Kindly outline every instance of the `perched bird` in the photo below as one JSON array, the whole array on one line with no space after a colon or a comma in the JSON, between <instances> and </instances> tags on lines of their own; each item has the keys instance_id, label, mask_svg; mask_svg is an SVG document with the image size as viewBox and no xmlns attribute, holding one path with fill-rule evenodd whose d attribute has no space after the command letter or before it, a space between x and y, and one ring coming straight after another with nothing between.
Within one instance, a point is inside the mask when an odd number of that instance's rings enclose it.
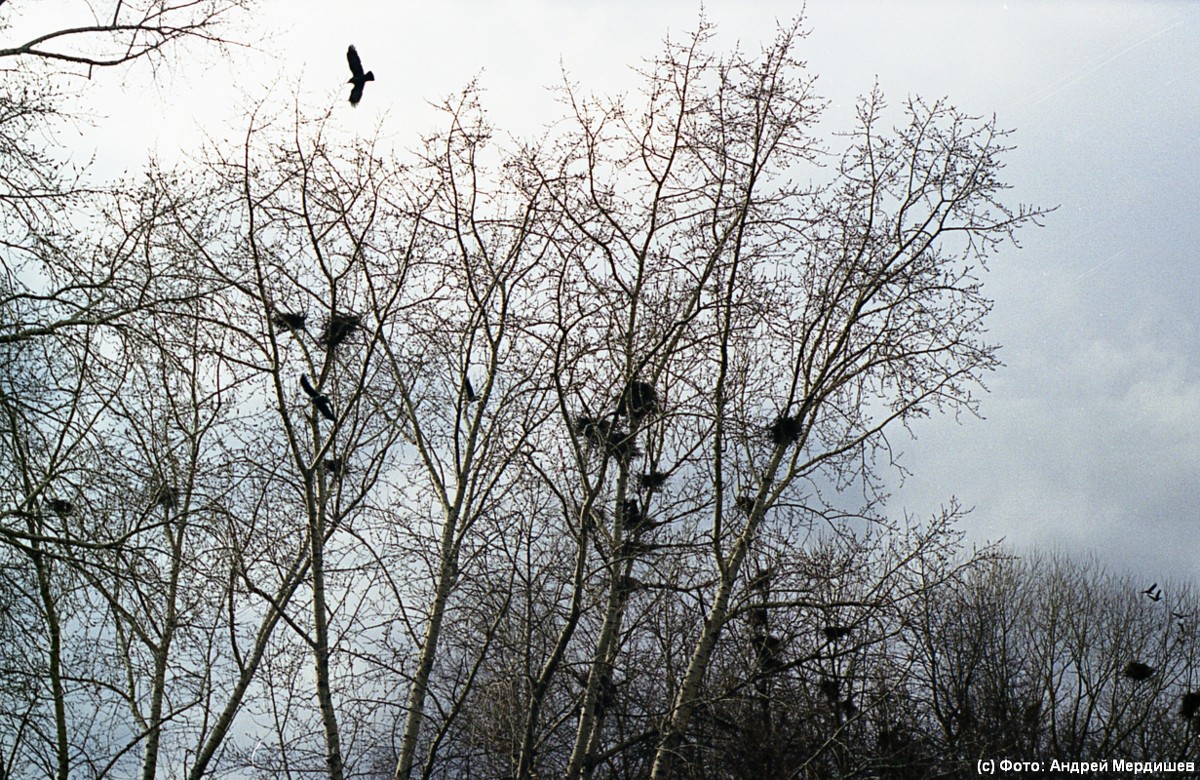
<instances>
[{"instance_id":1,"label":"perched bird","mask_svg":"<svg viewBox=\"0 0 1200 780\"><path fill-rule=\"evenodd\" d=\"M369 71L364 73L363 67L355 47L351 44L347 51L347 59L352 75L347 83L353 84L349 99L352 106L356 106L361 100L366 82L375 80L373 72Z\"/></svg>"},{"instance_id":2,"label":"perched bird","mask_svg":"<svg viewBox=\"0 0 1200 780\"><path fill-rule=\"evenodd\" d=\"M479 399L474 388L468 376L464 373L463 380L463 390L467 403L473 403Z\"/></svg>"},{"instance_id":3,"label":"perched bird","mask_svg":"<svg viewBox=\"0 0 1200 780\"><path fill-rule=\"evenodd\" d=\"M1200 709L1200 691L1194 691L1183 694L1181 701L1181 716L1186 719L1191 719L1196 716Z\"/></svg>"},{"instance_id":4,"label":"perched bird","mask_svg":"<svg viewBox=\"0 0 1200 780\"><path fill-rule=\"evenodd\" d=\"M51 499L47 502L47 506L51 511L60 516L65 516L73 513L73 504L67 500L59 499Z\"/></svg>"},{"instance_id":5,"label":"perched bird","mask_svg":"<svg viewBox=\"0 0 1200 780\"><path fill-rule=\"evenodd\" d=\"M335 421L336 417L327 395L319 393L313 387L310 383L306 374L302 374L300 381L301 386L306 395L310 398L314 406L321 415L330 421Z\"/></svg>"}]
</instances>

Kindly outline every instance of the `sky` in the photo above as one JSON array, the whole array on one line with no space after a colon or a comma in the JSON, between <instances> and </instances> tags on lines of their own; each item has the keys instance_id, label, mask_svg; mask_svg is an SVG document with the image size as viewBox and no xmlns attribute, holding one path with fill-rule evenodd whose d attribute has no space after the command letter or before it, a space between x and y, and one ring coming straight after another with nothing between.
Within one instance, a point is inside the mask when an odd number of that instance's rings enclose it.
<instances>
[{"instance_id":1,"label":"sky","mask_svg":"<svg viewBox=\"0 0 1200 780\"><path fill-rule=\"evenodd\" d=\"M877 83L895 106L908 96L941 97L1015 131L1006 171L1013 201L1058 207L1041 228L1022 231L1020 250L1008 246L993 261L984 287L995 301L989 331L1006 366L988 378L982 418L935 418L915 425L916 440L895 439L911 478L894 484L893 514L930 515L953 496L975 510L962 525L972 543L1005 539L1015 551L1061 550L1160 582L1200 574L1200 332L1197 205L1200 201L1200 4L1188 2L1053 2L809 0L804 16L811 33L799 50L830 105L825 121L829 129L848 128L856 98ZM94 154L97 175L137 174L151 149L166 162L178 159L205 139L236 138L244 128L244 112L257 103L331 105L346 132L378 133L400 147L415 147L421 132L435 125L434 104L478 78L492 123L518 137L533 135L559 113L547 88L564 73L596 93L617 93L637 87L632 67L659 50L664 36L684 37L700 19L700 3L567 0L532 2L323 2L267 0L253 18L252 34L273 36L253 50L236 50L227 62L209 56L155 73L104 74L75 84L93 120L63 139L82 159ZM769 44L777 23L801 11L799 2L709 2L703 12L718 27L714 50ZM353 42L376 77L359 108L348 106L344 49Z\"/></svg>"}]
</instances>

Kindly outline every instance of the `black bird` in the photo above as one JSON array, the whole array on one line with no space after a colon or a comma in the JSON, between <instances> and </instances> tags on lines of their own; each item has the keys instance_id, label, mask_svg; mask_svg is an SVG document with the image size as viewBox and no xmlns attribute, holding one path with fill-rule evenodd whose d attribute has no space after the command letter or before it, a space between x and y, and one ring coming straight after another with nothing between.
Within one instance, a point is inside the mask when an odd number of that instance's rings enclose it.
<instances>
[{"instance_id":1,"label":"black bird","mask_svg":"<svg viewBox=\"0 0 1200 780\"><path fill-rule=\"evenodd\" d=\"M48 508L57 515L64 516L71 514L73 511L73 504L69 501L61 499L50 499L47 503Z\"/></svg>"},{"instance_id":2,"label":"black bird","mask_svg":"<svg viewBox=\"0 0 1200 780\"><path fill-rule=\"evenodd\" d=\"M1200 691L1184 693L1181 700L1181 716L1186 719L1191 719L1196 716L1200 709Z\"/></svg>"},{"instance_id":3,"label":"black bird","mask_svg":"<svg viewBox=\"0 0 1200 780\"><path fill-rule=\"evenodd\" d=\"M313 399L313 403L318 412L329 421L336 421L336 416L327 396L320 395Z\"/></svg>"},{"instance_id":4,"label":"black bird","mask_svg":"<svg viewBox=\"0 0 1200 780\"><path fill-rule=\"evenodd\" d=\"M352 106L356 106L361 100L366 82L375 80L373 72L369 71L364 73L363 67L355 47L351 44L347 51L347 60L353 76L346 82L353 85L349 100Z\"/></svg>"},{"instance_id":5,"label":"black bird","mask_svg":"<svg viewBox=\"0 0 1200 780\"><path fill-rule=\"evenodd\" d=\"M463 389L467 403L472 403L478 400L478 397L468 376L464 374L463 379Z\"/></svg>"},{"instance_id":6,"label":"black bird","mask_svg":"<svg viewBox=\"0 0 1200 780\"><path fill-rule=\"evenodd\" d=\"M317 392L310 383L306 374L302 374L300 382L302 388L305 393L309 397L319 413L329 421L335 421L336 417L327 395L323 394Z\"/></svg>"}]
</instances>

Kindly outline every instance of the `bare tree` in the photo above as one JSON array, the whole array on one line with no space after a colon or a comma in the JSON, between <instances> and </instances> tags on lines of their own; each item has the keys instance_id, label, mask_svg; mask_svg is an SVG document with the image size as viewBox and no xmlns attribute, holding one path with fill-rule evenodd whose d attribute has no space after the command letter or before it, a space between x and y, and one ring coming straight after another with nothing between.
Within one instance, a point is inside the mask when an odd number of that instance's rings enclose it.
<instances>
[{"instance_id":1,"label":"bare tree","mask_svg":"<svg viewBox=\"0 0 1200 780\"><path fill-rule=\"evenodd\" d=\"M87 214L102 240L85 242L61 210L87 194L53 179L13 181L1 206L23 215L11 245L35 262L40 278L6 275L1 460L5 475L3 588L15 595L0 624L30 652L16 683L1 689L9 755L58 776L203 776L224 770L271 776L666 776L751 740L765 748L733 762L747 776L788 771L844 776L896 767L916 773L939 743L963 760L985 743L960 721L982 675L999 725L1013 725L1015 654L976 620L951 637L932 616L954 603L930 599L970 580L980 556L958 556L954 504L927 525L889 519L882 487L892 432L933 411L975 411L979 379L996 364L979 277L989 255L1041 212L1003 204L1004 131L942 103L913 99L893 113L876 90L863 99L842 153L830 154L814 135L823 104L796 53L804 33L794 24L759 54L712 55L708 25L647 65L642 95L606 101L564 84L566 119L543 138L507 149L492 137L473 87L445 104L446 125L404 160L340 133L328 114L275 121L256 111L240 149L215 149L191 170L150 172L141 188L109 196ZM232 5L118 7L114 22L78 30L121 45L79 56L55 48L68 31L0 52L90 66L158 56L170 42L200 35ZM959 609L1008 606L1019 581L999 580L964 595ZM909 666L925 662L928 722L896 715L911 702ZM870 756L852 749L874 729L889 735ZM88 663L93 644L120 674ZM916 636L910 621L918 606L930 620ZM962 651L948 662L939 654L944 637ZM21 211L43 189L48 207ZM52 343L62 356L39 368Z\"/></svg>"},{"instance_id":2,"label":"bare tree","mask_svg":"<svg viewBox=\"0 0 1200 780\"><path fill-rule=\"evenodd\" d=\"M598 752L603 706L596 706L615 659L626 605L622 586L632 568L663 559L626 528L636 490L635 458L690 485L684 490L638 496L637 514L681 531L674 518L705 518L672 541L705 576L673 585L696 593L708 607L660 730L655 776L665 776L685 737L712 654L728 621L730 601L765 522L786 506L814 520L839 512L835 491L857 485L867 502L855 515L875 514L876 455L888 453L886 431L937 409L974 409L973 385L996 364L992 347L982 340L982 318L989 307L976 275L989 253L1039 212L1003 206L999 179L1004 134L991 122L974 121L944 103L908 102L900 128L886 131L884 98L876 91L861 102L858 127L825 184L797 185L805 166L825 159L811 133L821 105L793 51L802 34L792 26L757 58L706 54L707 29L651 64L643 108L586 99L569 87L563 95L576 129L526 156L529 173L565 217L554 240L562 258L556 374L563 423L572 433L580 487L573 503L591 513L599 500L608 504L606 604L596 638L567 776L584 776ZM636 386L666 399L652 414L629 415L622 402ZM669 515L656 515L659 500L671 507Z\"/></svg>"},{"instance_id":3,"label":"bare tree","mask_svg":"<svg viewBox=\"0 0 1200 780\"><path fill-rule=\"evenodd\" d=\"M242 14L252 6L251 0L114 0L108 3L80 3L60 9L55 21L64 26L0 48L0 61L43 60L60 67L84 67L89 77L95 68L120 66L142 58L156 64L169 54L173 45L189 41L228 46L234 42L231 34L243 21Z\"/></svg>"}]
</instances>

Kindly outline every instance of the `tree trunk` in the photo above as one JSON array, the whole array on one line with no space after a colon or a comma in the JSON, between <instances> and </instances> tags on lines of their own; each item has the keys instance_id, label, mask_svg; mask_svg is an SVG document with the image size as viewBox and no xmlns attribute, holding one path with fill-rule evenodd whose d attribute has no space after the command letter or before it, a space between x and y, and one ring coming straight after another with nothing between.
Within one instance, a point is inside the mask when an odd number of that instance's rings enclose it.
<instances>
[{"instance_id":1,"label":"tree trunk","mask_svg":"<svg viewBox=\"0 0 1200 780\"><path fill-rule=\"evenodd\" d=\"M394 775L395 780L408 780L411 776L420 729L424 715L424 706L431 674L439 642L446 605L457 575L454 557L454 534L457 527L458 511L448 513L441 541L441 564L435 596L426 633L423 640L417 668L410 690L407 713L399 757Z\"/></svg>"},{"instance_id":2,"label":"tree trunk","mask_svg":"<svg viewBox=\"0 0 1200 780\"><path fill-rule=\"evenodd\" d=\"M162 711L165 694L166 676L171 647L178 617L177 612L178 584L182 561L182 550L185 531L182 522L173 538L171 534L170 517L165 526L172 553L171 571L166 598L163 631L154 653L154 672L152 685L149 724L143 762L142 780L155 780L162 727ZM170 513L169 507L165 512Z\"/></svg>"}]
</instances>

